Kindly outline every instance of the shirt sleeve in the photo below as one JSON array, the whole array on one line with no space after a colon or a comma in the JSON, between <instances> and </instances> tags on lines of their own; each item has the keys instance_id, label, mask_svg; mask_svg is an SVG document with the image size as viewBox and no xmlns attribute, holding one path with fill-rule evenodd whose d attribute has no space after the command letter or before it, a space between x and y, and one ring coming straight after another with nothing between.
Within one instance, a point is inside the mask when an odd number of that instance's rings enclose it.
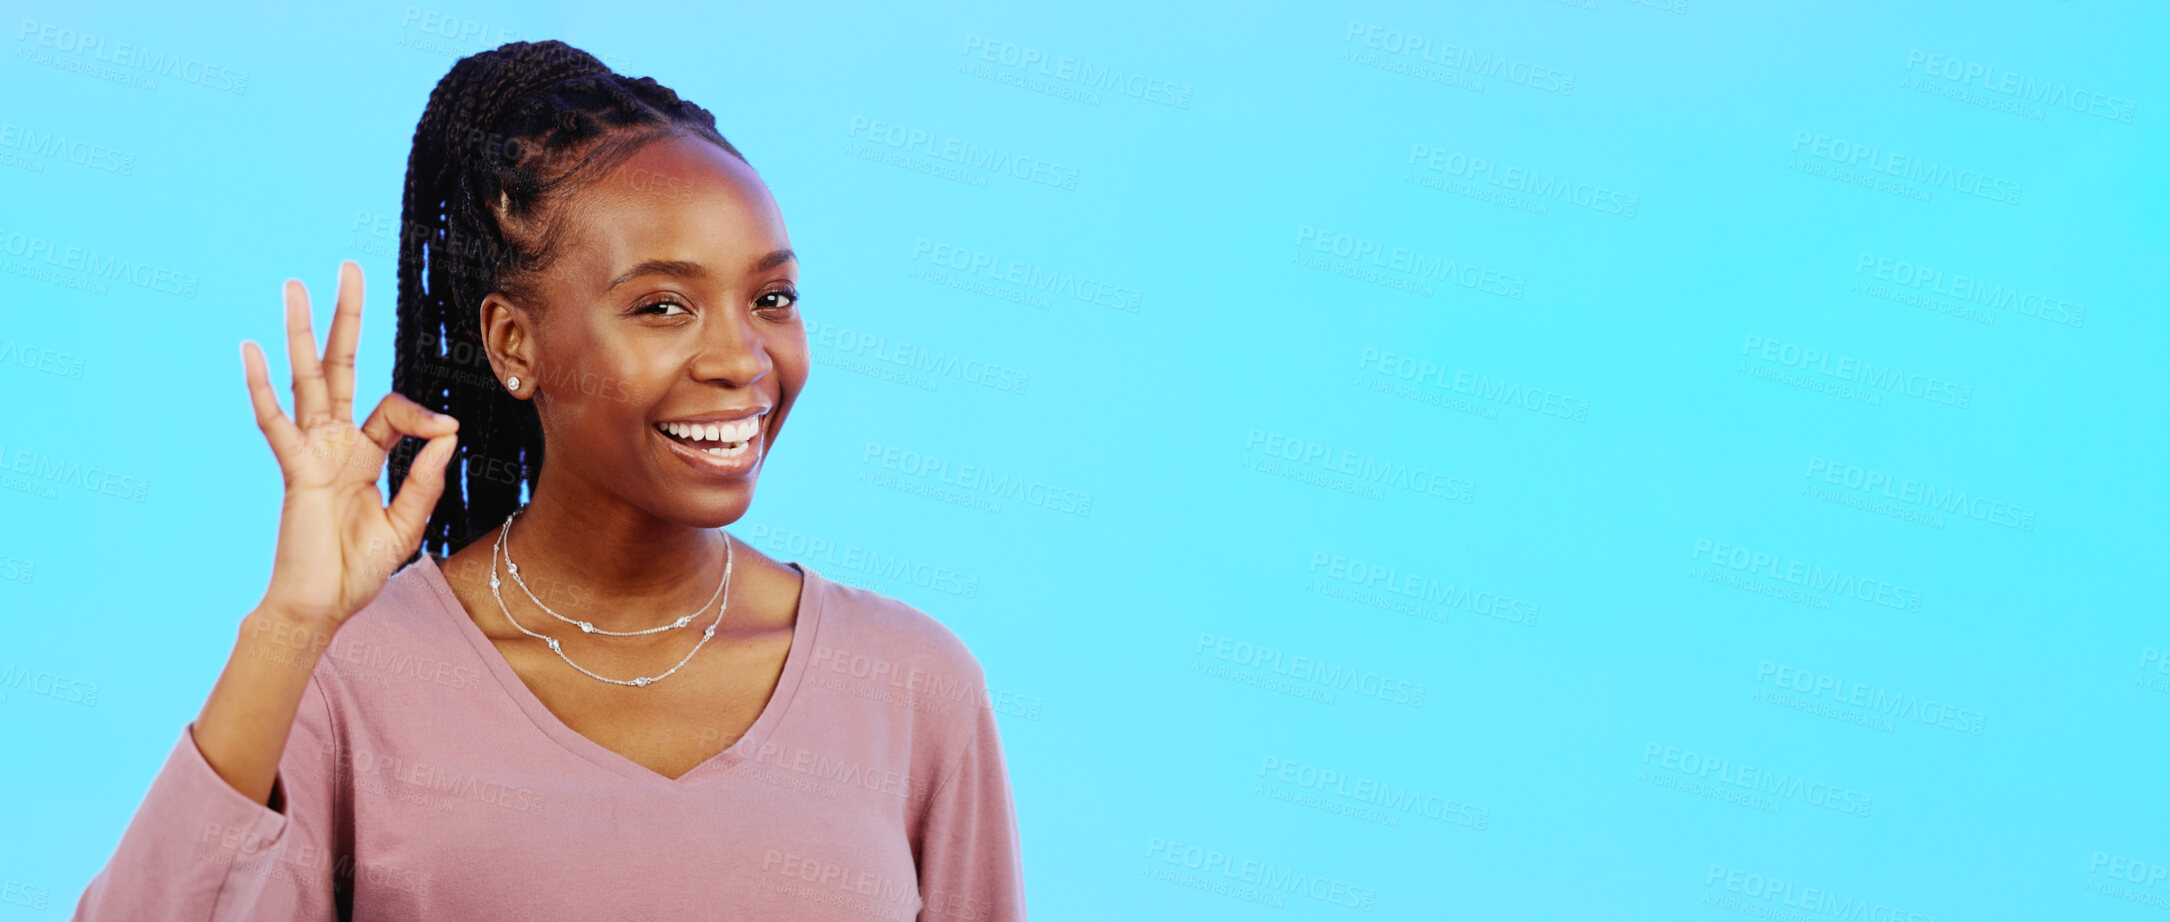
<instances>
[{"instance_id":1,"label":"shirt sleeve","mask_svg":"<svg viewBox=\"0 0 2170 922\"><path fill-rule=\"evenodd\" d=\"M270 806L253 802L230 785L208 763L194 741L194 722L190 721L154 779L106 866L88 883L72 918L76 922L116 922L151 919L215 922L274 919L307 922L337 922L333 887L350 862L331 854L336 791L334 735L328 703L313 675L303 696L275 777Z\"/></svg>"},{"instance_id":2,"label":"shirt sleeve","mask_svg":"<svg viewBox=\"0 0 2170 922\"><path fill-rule=\"evenodd\" d=\"M920 847L919 884L923 902L920 920L950 922L1022 922L1026 916L1020 847L1012 797L993 708L978 705L974 730L957 766L931 793Z\"/></svg>"}]
</instances>

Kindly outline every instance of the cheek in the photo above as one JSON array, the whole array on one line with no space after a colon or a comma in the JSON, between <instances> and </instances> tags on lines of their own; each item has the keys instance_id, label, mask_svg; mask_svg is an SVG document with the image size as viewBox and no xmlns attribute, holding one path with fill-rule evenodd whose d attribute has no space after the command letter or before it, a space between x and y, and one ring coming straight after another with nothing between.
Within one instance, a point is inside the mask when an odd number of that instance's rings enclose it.
<instances>
[{"instance_id":1,"label":"cheek","mask_svg":"<svg viewBox=\"0 0 2170 922\"><path fill-rule=\"evenodd\" d=\"M808 378L811 366L810 353L807 343L802 334L799 338L776 344L771 350L771 358L781 385L788 396L798 390Z\"/></svg>"},{"instance_id":2,"label":"cheek","mask_svg":"<svg viewBox=\"0 0 2170 922\"><path fill-rule=\"evenodd\" d=\"M639 425L643 417L641 410L658 396L666 377L635 354L591 343L584 348L552 349L551 356L570 356L547 363L543 385L551 391L554 415L588 436L609 438L612 443L623 444L621 429L628 424Z\"/></svg>"}]
</instances>

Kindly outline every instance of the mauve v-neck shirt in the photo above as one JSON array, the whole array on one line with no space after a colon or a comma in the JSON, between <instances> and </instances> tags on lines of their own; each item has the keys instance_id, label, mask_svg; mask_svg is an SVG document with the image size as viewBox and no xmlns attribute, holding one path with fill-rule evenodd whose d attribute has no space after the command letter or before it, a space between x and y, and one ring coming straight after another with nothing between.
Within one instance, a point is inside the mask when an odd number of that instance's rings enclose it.
<instances>
[{"instance_id":1,"label":"mauve v-neck shirt","mask_svg":"<svg viewBox=\"0 0 2170 922\"><path fill-rule=\"evenodd\" d=\"M377 598L343 625L313 669L276 776L280 811L248 800L213 771L185 727L104 869L87 885L74 917L79 920L581 920L1012 920L1025 918L1021 857L1005 762L979 662L948 628L902 601L827 580L805 565L794 635L774 694L741 739L677 779L669 779L575 732L549 712L460 606L436 561L426 553L392 577Z\"/></svg>"}]
</instances>

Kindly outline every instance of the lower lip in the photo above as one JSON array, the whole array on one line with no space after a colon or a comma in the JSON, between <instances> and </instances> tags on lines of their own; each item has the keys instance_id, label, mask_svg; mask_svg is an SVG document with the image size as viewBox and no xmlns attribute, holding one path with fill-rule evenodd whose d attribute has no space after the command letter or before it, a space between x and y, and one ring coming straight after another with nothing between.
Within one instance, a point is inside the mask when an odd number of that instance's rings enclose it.
<instances>
[{"instance_id":1,"label":"lower lip","mask_svg":"<svg viewBox=\"0 0 2170 922\"><path fill-rule=\"evenodd\" d=\"M665 443L673 453L701 472L719 476L731 476L744 474L752 470L759 461L761 448L761 433L758 429L749 439L745 448L735 456L719 457L697 450L661 432L651 428L651 432Z\"/></svg>"}]
</instances>

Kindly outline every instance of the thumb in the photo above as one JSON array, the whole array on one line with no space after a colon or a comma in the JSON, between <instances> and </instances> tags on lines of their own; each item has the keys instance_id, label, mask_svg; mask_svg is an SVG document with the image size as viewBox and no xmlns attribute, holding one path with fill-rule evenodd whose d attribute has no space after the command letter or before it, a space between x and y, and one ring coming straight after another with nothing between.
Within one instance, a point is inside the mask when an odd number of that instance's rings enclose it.
<instances>
[{"instance_id":1,"label":"thumb","mask_svg":"<svg viewBox=\"0 0 2170 922\"><path fill-rule=\"evenodd\" d=\"M387 517L406 548L418 543L433 509L441 496L446 482L446 466L457 445L458 437L456 431L429 439L427 444L416 456L387 511Z\"/></svg>"}]
</instances>

